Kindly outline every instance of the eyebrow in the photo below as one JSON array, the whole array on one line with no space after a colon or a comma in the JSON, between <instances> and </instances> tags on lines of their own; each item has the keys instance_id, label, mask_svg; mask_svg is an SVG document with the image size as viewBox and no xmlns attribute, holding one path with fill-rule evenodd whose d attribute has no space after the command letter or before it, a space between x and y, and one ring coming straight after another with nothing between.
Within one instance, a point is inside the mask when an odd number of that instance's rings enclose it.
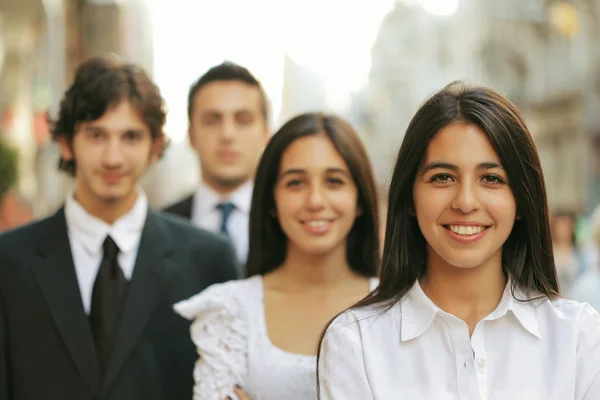
<instances>
[{"instance_id":1,"label":"eyebrow","mask_svg":"<svg viewBox=\"0 0 600 400\"><path fill-rule=\"evenodd\" d=\"M306 170L297 168L295 169L291 169L287 170L280 175L280 177L283 177L287 175L298 174L306 174ZM326 172L329 173L340 173L350 178L348 172L340 168L327 168Z\"/></svg>"},{"instance_id":2,"label":"eyebrow","mask_svg":"<svg viewBox=\"0 0 600 400\"><path fill-rule=\"evenodd\" d=\"M429 163L424 167L423 172L426 172L430 170L437 169L446 169L454 171L458 171L459 167L453 164L444 162L439 162L436 161ZM500 163L494 162L486 162L477 164L477 170L500 169L504 169Z\"/></svg>"},{"instance_id":3,"label":"eyebrow","mask_svg":"<svg viewBox=\"0 0 600 400\"><path fill-rule=\"evenodd\" d=\"M238 114L245 113L254 114L254 113L250 108L242 107L241 108L237 108L229 110L215 109L210 109L202 110L200 113L201 116L214 115L222 115L228 113Z\"/></svg>"},{"instance_id":4,"label":"eyebrow","mask_svg":"<svg viewBox=\"0 0 600 400\"><path fill-rule=\"evenodd\" d=\"M91 125L93 126L87 126L83 129L87 132L91 132L93 133L100 132L106 132L106 131L103 127L99 126L95 126ZM120 133L123 134L132 134L130 133L137 134L141 134L145 131L141 128L127 128Z\"/></svg>"}]
</instances>

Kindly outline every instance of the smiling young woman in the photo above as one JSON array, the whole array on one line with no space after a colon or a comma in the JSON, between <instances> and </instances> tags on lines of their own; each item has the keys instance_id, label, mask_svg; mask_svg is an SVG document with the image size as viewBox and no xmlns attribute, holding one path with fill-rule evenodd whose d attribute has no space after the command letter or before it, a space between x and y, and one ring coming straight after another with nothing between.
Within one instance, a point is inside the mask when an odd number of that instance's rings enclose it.
<instances>
[{"instance_id":1,"label":"smiling young woman","mask_svg":"<svg viewBox=\"0 0 600 400\"><path fill-rule=\"evenodd\" d=\"M531 136L519 112L513 104L492 90L453 83L427 100L411 121L399 153L390 188L388 214L380 285L370 296L336 318L325 331L321 344L318 373L320 398L329 400L401 398L414 399L549 399L590 400L600 398L600 315L589 306L560 298L552 251L545 186L540 161Z\"/></svg>"},{"instance_id":2,"label":"smiling young woman","mask_svg":"<svg viewBox=\"0 0 600 400\"><path fill-rule=\"evenodd\" d=\"M282 126L267 145L257 171L250 215L250 242L247 269L249 278L212 287L194 297L174 306L180 314L193 320L192 336L200 355L195 372L196 382L194 399L250 398L256 400L302 400L316 398L316 358L321 331L334 316L366 296L378 283L379 250L378 205L375 182L367 154L358 136L349 124L337 117L316 113L307 113L294 118Z\"/></svg>"}]
</instances>

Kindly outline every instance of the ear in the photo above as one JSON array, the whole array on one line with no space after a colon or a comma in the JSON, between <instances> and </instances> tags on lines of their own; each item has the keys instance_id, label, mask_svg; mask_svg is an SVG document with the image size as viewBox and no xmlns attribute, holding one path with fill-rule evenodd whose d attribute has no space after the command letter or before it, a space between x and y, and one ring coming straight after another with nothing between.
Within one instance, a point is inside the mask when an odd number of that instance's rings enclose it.
<instances>
[{"instance_id":1,"label":"ear","mask_svg":"<svg viewBox=\"0 0 600 400\"><path fill-rule=\"evenodd\" d=\"M160 136L154 140L152 144L152 145L150 161L150 164L153 164L159 160L161 154L164 149L165 142L165 138L164 136Z\"/></svg>"},{"instance_id":2,"label":"ear","mask_svg":"<svg viewBox=\"0 0 600 400\"><path fill-rule=\"evenodd\" d=\"M61 157L66 161L71 161L74 159L74 155L71 144L69 142L66 136L65 135L61 135L58 139L59 149L60 149Z\"/></svg>"}]
</instances>

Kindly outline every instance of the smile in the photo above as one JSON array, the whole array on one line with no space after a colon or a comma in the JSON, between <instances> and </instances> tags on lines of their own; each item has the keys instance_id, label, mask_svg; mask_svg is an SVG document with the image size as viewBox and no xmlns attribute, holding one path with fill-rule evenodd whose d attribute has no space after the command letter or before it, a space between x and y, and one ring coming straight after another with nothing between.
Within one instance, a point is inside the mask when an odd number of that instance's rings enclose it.
<instances>
[{"instance_id":1,"label":"smile","mask_svg":"<svg viewBox=\"0 0 600 400\"><path fill-rule=\"evenodd\" d=\"M489 226L475 225L477 226L454 225L446 225L445 228L451 231L456 234L460 235L467 236L475 235L489 228Z\"/></svg>"},{"instance_id":2,"label":"smile","mask_svg":"<svg viewBox=\"0 0 600 400\"><path fill-rule=\"evenodd\" d=\"M313 234L323 234L327 233L330 229L332 225L334 220L326 219L317 219L313 220L300 221L307 232Z\"/></svg>"}]
</instances>

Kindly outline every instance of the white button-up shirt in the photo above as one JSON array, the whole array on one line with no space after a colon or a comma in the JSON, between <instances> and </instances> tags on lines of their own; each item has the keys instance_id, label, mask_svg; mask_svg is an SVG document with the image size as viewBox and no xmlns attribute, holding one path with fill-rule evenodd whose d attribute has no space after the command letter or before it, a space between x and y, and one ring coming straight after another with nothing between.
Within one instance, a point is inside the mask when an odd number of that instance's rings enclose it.
<instances>
[{"instance_id":1,"label":"white button-up shirt","mask_svg":"<svg viewBox=\"0 0 600 400\"><path fill-rule=\"evenodd\" d=\"M522 302L514 300L508 285L496 310L478 323L470 338L466 323L436 306L425 294L417 282L404 298L387 311L379 311L372 307L348 311L339 316L329 328L323 342L319 367L321 400L379 399L442 400L600 400L600 315L589 305L563 299ZM525 297L518 291L515 295L521 300Z\"/></svg>"},{"instance_id":2,"label":"white button-up shirt","mask_svg":"<svg viewBox=\"0 0 600 400\"><path fill-rule=\"evenodd\" d=\"M70 245L77 278L85 312L89 314L91 307L93 288L95 281L103 256L103 242L109 234L119 248L118 262L127 281L132 278L143 228L145 224L148 208L148 202L145 194L140 188L136 201L131 210L110 225L89 213L74 199L73 194L67 196L64 209Z\"/></svg>"},{"instance_id":3,"label":"white button-up shirt","mask_svg":"<svg viewBox=\"0 0 600 400\"><path fill-rule=\"evenodd\" d=\"M238 259L242 264L246 263L248 253L249 233L249 217L253 186L253 182L247 182L228 196L224 198L207 185L202 182L193 198L192 214L191 219L193 224L204 229L214 232L220 231L222 217L221 212L217 207L221 202L231 202L235 207L228 220L227 227L231 239L234 244L237 253Z\"/></svg>"}]
</instances>

